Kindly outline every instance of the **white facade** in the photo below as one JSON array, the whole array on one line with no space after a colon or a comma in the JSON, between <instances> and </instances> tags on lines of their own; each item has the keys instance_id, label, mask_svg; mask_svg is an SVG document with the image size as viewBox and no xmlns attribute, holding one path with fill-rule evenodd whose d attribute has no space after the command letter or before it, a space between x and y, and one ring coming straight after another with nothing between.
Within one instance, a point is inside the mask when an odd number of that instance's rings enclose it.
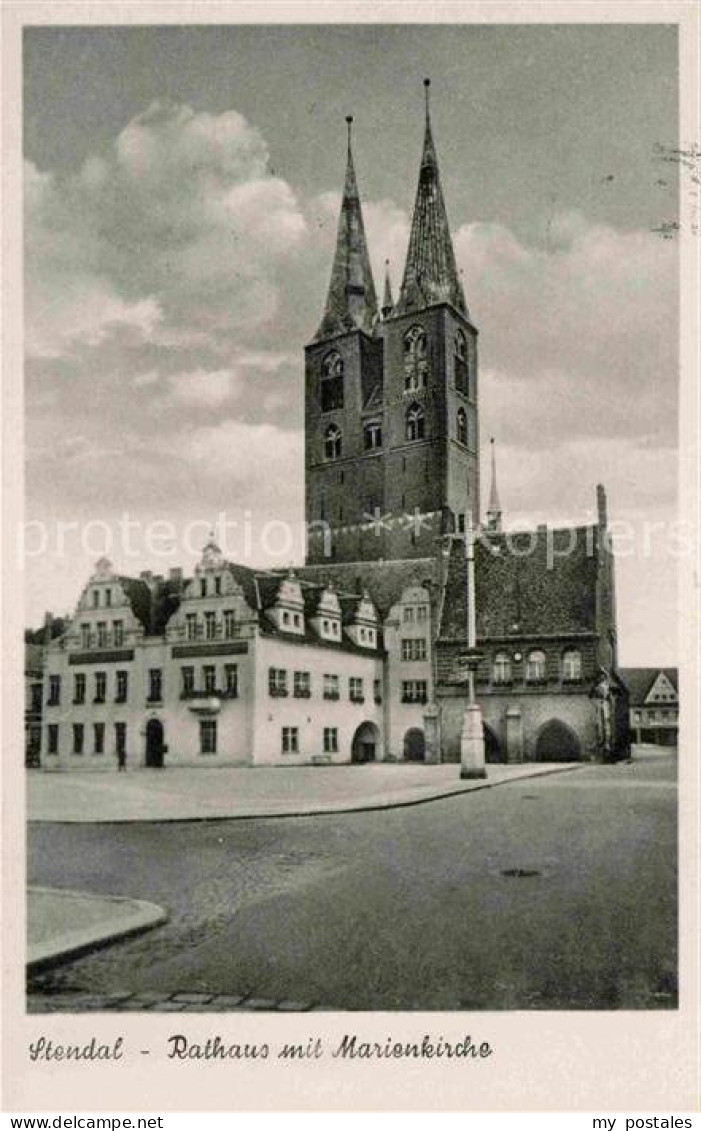
<instances>
[{"instance_id":1,"label":"white facade","mask_svg":"<svg viewBox=\"0 0 701 1131\"><path fill-rule=\"evenodd\" d=\"M129 769L183 766L328 764L425 758L424 715L433 699L431 611L428 590L408 586L382 623L369 594L338 594L331 586L230 566L210 542L192 579L120 578L103 559L83 591L68 631L47 648L44 678L44 726L40 765L47 770L116 770L121 762Z\"/></svg>"}]
</instances>

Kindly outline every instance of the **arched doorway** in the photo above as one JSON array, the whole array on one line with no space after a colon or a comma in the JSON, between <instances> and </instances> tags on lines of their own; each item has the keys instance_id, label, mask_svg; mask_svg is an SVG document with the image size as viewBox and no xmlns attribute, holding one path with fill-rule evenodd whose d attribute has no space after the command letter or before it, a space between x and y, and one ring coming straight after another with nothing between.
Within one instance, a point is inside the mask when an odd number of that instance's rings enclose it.
<instances>
[{"instance_id":1,"label":"arched doorway","mask_svg":"<svg viewBox=\"0 0 701 1131\"><path fill-rule=\"evenodd\" d=\"M145 763L147 767L158 768L162 768L164 764L164 755L165 751L164 740L164 732L162 723L157 719L152 719L148 721L146 728L146 752Z\"/></svg>"},{"instance_id":2,"label":"arched doorway","mask_svg":"<svg viewBox=\"0 0 701 1131\"><path fill-rule=\"evenodd\" d=\"M352 741L351 758L353 763L364 763L376 761L379 743L379 730L375 724L367 722L357 728Z\"/></svg>"},{"instance_id":3,"label":"arched doorway","mask_svg":"<svg viewBox=\"0 0 701 1131\"><path fill-rule=\"evenodd\" d=\"M485 759L486 763L504 763L506 759L500 742L493 730L488 725L483 724L485 755Z\"/></svg>"},{"instance_id":4,"label":"arched doorway","mask_svg":"<svg viewBox=\"0 0 701 1131\"><path fill-rule=\"evenodd\" d=\"M536 760L543 762L568 762L581 760L581 747L579 739L572 729L558 719L550 721L541 728L536 743Z\"/></svg>"},{"instance_id":5,"label":"arched doorway","mask_svg":"<svg viewBox=\"0 0 701 1131\"><path fill-rule=\"evenodd\" d=\"M404 758L406 761L419 762L425 762L425 736L423 730L419 728L410 728L406 733L404 737Z\"/></svg>"}]
</instances>

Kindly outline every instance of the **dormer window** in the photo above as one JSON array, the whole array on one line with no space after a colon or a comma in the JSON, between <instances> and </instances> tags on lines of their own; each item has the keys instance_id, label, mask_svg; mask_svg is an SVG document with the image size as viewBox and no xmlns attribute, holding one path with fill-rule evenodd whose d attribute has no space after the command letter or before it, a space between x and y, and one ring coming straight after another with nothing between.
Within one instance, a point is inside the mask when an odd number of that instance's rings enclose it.
<instances>
[{"instance_id":1,"label":"dormer window","mask_svg":"<svg viewBox=\"0 0 701 1131\"><path fill-rule=\"evenodd\" d=\"M340 458L342 453L342 434L340 428L336 425L330 425L326 430L324 438L324 455L327 460L334 460Z\"/></svg>"},{"instance_id":2,"label":"dormer window","mask_svg":"<svg viewBox=\"0 0 701 1131\"><path fill-rule=\"evenodd\" d=\"M428 377L427 342L425 331L420 326L414 326L406 334L404 340L404 385L405 391L413 391L425 389Z\"/></svg>"},{"instance_id":3,"label":"dormer window","mask_svg":"<svg viewBox=\"0 0 701 1131\"><path fill-rule=\"evenodd\" d=\"M344 403L343 372L343 362L338 352L333 352L325 357L322 363L321 388L321 412L331 411L342 408Z\"/></svg>"},{"instance_id":4,"label":"dormer window","mask_svg":"<svg viewBox=\"0 0 701 1131\"><path fill-rule=\"evenodd\" d=\"M95 589L92 594L92 603L94 608L99 608L100 599L99 590Z\"/></svg>"},{"instance_id":5,"label":"dormer window","mask_svg":"<svg viewBox=\"0 0 701 1131\"><path fill-rule=\"evenodd\" d=\"M207 597L207 578L200 578L200 597Z\"/></svg>"},{"instance_id":6,"label":"dormer window","mask_svg":"<svg viewBox=\"0 0 701 1131\"><path fill-rule=\"evenodd\" d=\"M382 427L380 422L370 422L365 425L364 430L364 451L379 450L382 446Z\"/></svg>"}]
</instances>

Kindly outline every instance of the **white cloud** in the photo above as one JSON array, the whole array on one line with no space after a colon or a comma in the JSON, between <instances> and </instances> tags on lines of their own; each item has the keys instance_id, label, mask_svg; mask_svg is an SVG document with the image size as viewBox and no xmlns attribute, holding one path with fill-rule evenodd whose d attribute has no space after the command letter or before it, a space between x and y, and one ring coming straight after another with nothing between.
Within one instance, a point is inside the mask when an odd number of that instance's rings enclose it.
<instances>
[{"instance_id":1,"label":"white cloud","mask_svg":"<svg viewBox=\"0 0 701 1131\"><path fill-rule=\"evenodd\" d=\"M231 370L209 371L198 369L190 372L185 372L169 376L167 381L172 401L185 407L218 408L237 397L241 391L241 378Z\"/></svg>"}]
</instances>

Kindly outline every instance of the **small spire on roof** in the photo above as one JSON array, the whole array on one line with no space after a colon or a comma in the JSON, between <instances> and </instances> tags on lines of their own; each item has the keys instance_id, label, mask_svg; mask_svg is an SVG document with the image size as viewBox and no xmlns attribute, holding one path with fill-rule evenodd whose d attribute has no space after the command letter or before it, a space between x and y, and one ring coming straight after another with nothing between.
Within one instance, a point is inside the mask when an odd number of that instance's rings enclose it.
<instances>
[{"instance_id":1,"label":"small spire on roof","mask_svg":"<svg viewBox=\"0 0 701 1131\"><path fill-rule=\"evenodd\" d=\"M489 500L487 512L487 529L497 532L501 530L502 513L497 484L495 446L494 436L490 438L491 458L491 482Z\"/></svg>"},{"instance_id":2,"label":"small spire on roof","mask_svg":"<svg viewBox=\"0 0 701 1131\"><path fill-rule=\"evenodd\" d=\"M392 311L394 304L392 294L390 273L389 269L390 265L390 259L385 259L385 273L384 292L382 308L382 314L383 318L387 318Z\"/></svg>"}]
</instances>

